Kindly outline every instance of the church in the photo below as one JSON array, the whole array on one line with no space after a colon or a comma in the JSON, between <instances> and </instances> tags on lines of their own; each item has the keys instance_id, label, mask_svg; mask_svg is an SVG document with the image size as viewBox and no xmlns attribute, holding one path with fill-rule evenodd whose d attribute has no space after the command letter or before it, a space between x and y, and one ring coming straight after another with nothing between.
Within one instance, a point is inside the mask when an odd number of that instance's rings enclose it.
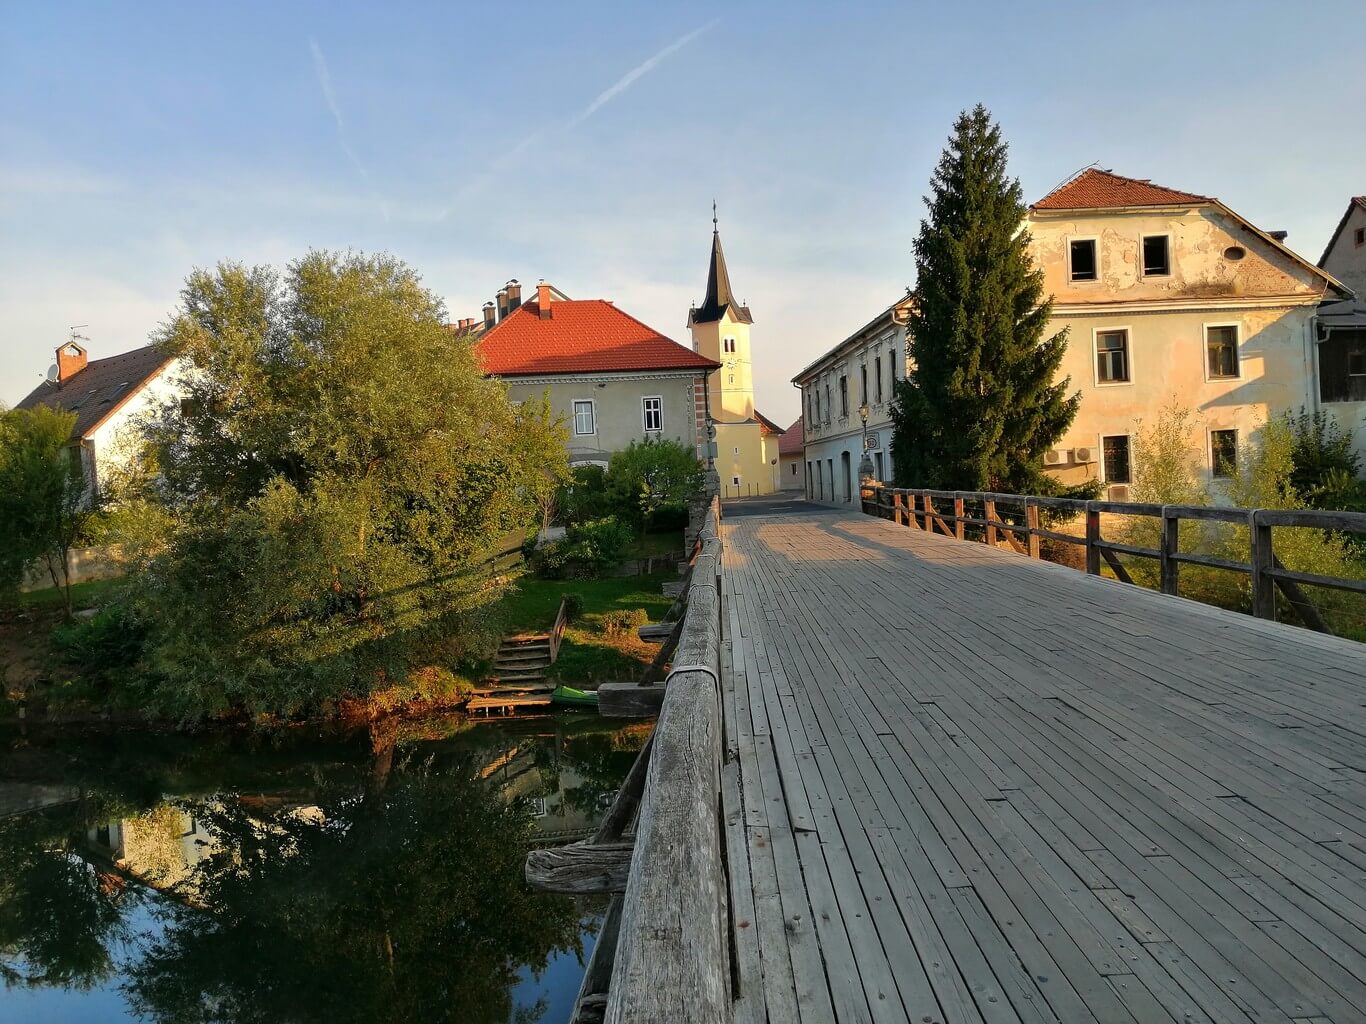
<instances>
[{"instance_id":1,"label":"church","mask_svg":"<svg viewBox=\"0 0 1366 1024\"><path fill-rule=\"evenodd\" d=\"M721 365L707 377L707 419L714 442L714 461L722 498L773 493L780 489L779 438L784 431L755 409L750 331L753 321L750 309L735 299L725 260L714 210L712 247L704 302L689 311L688 325L694 352Z\"/></svg>"}]
</instances>

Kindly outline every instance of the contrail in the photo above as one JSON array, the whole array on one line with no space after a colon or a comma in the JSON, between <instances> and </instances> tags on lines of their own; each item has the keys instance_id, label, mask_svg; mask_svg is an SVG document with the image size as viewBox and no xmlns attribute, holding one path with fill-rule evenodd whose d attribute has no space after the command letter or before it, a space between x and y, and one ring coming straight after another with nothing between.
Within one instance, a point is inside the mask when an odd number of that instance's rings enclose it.
<instances>
[{"instance_id":1,"label":"contrail","mask_svg":"<svg viewBox=\"0 0 1366 1024\"><path fill-rule=\"evenodd\" d=\"M713 20L676 40L627 73L611 86L598 95L589 105L569 119L563 126L564 130L572 129L593 115L596 111L626 90L638 79L652 70L661 62L715 26L720 19Z\"/></svg>"},{"instance_id":2,"label":"contrail","mask_svg":"<svg viewBox=\"0 0 1366 1024\"><path fill-rule=\"evenodd\" d=\"M339 144L352 165L371 190L380 207L386 222L390 222L390 213L388 205L384 198L375 191L368 171L359 158L350 143L346 124L337 101L326 59L315 39L309 37L309 43L316 77L325 99L336 125Z\"/></svg>"},{"instance_id":3,"label":"contrail","mask_svg":"<svg viewBox=\"0 0 1366 1024\"><path fill-rule=\"evenodd\" d=\"M686 46L719 23L717 18L677 39L631 70L593 99L590 103L559 126L558 131L566 132L580 125L610 101L618 96L669 56ZM548 133L544 130L539 130L528 135L492 161L486 170L459 190L449 206L442 210L434 220L440 221L448 217L456 203L491 180L503 168L523 152L539 141ZM325 90L330 95L330 90L325 86Z\"/></svg>"}]
</instances>

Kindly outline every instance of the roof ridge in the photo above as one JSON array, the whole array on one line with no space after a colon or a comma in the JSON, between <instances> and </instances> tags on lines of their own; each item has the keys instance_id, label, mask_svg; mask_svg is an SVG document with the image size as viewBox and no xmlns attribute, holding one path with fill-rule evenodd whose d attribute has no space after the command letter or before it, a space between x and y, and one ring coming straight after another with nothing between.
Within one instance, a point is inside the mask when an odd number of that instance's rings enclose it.
<instances>
[{"instance_id":1,"label":"roof ridge","mask_svg":"<svg viewBox=\"0 0 1366 1024\"><path fill-rule=\"evenodd\" d=\"M1169 195L1160 197L1152 196L1149 201L1108 204L1116 207L1124 205L1160 205L1164 202L1173 203L1201 203L1218 201L1213 197L1193 193L1156 183L1148 178L1139 178L1117 174L1111 170L1092 167L1087 167L1076 173L1031 205L1031 209L1068 208L1083 209L1088 207L1082 204L1074 207L1060 206L1050 206L1050 202L1070 190L1075 190L1099 179L1111 187L1136 186Z\"/></svg>"}]
</instances>

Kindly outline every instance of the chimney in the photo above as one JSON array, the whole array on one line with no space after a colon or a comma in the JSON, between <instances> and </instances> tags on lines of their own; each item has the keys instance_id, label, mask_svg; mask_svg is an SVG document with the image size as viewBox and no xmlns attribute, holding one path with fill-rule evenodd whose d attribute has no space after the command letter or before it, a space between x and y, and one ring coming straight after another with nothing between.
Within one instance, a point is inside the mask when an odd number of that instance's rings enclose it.
<instances>
[{"instance_id":1,"label":"chimney","mask_svg":"<svg viewBox=\"0 0 1366 1024\"><path fill-rule=\"evenodd\" d=\"M493 302L486 302L482 308L484 321L484 326L486 330L491 329L494 325L496 321L496 309Z\"/></svg>"},{"instance_id":2,"label":"chimney","mask_svg":"<svg viewBox=\"0 0 1366 1024\"><path fill-rule=\"evenodd\" d=\"M88 359L86 350L74 341L69 341L56 350L56 360L58 369L57 382L63 383L86 368Z\"/></svg>"},{"instance_id":3,"label":"chimney","mask_svg":"<svg viewBox=\"0 0 1366 1024\"><path fill-rule=\"evenodd\" d=\"M516 279L512 279L505 284L505 289L508 300L508 307L507 312L510 314L518 309L521 304L521 285Z\"/></svg>"},{"instance_id":4,"label":"chimney","mask_svg":"<svg viewBox=\"0 0 1366 1024\"><path fill-rule=\"evenodd\" d=\"M544 320L552 318L551 300L551 288L549 284L543 280L538 283L537 290L537 302L540 319Z\"/></svg>"},{"instance_id":5,"label":"chimney","mask_svg":"<svg viewBox=\"0 0 1366 1024\"><path fill-rule=\"evenodd\" d=\"M495 299L497 303L497 311L499 323L509 314L508 302L508 297L506 288L499 290L496 294Z\"/></svg>"},{"instance_id":6,"label":"chimney","mask_svg":"<svg viewBox=\"0 0 1366 1024\"><path fill-rule=\"evenodd\" d=\"M1266 233L1275 241L1284 243L1288 236L1288 231L1284 230L1273 230Z\"/></svg>"}]
</instances>

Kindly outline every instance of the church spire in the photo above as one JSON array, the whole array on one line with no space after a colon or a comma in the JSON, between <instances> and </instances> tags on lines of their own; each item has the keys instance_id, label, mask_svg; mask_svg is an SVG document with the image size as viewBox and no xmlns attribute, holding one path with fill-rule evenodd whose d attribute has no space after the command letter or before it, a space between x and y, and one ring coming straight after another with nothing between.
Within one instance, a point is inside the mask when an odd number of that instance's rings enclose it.
<instances>
[{"instance_id":1,"label":"church spire","mask_svg":"<svg viewBox=\"0 0 1366 1024\"><path fill-rule=\"evenodd\" d=\"M736 320L745 323L753 323L750 311L735 300L729 278L720 238L715 201L713 201L713 236L706 295L703 305L694 309L690 316L690 323L706 323L719 321L729 309Z\"/></svg>"}]
</instances>

